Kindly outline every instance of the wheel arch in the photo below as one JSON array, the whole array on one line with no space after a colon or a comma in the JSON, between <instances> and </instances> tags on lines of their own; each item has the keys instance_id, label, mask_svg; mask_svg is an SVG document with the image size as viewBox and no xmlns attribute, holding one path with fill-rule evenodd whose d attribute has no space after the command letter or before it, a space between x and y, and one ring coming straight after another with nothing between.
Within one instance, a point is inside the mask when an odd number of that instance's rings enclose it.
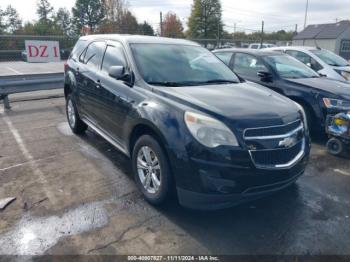
<instances>
[{"instance_id":1,"label":"wheel arch","mask_svg":"<svg viewBox=\"0 0 350 262\"><path fill-rule=\"evenodd\" d=\"M128 143L128 149L130 153L131 156L133 152L133 148L135 144L138 139L139 138L144 135L149 135L155 138L160 144L160 145L165 152L169 160L168 155L167 148L168 144L167 141L159 129L151 123L145 120L144 120L134 126L131 131L129 136Z\"/></svg>"}]
</instances>

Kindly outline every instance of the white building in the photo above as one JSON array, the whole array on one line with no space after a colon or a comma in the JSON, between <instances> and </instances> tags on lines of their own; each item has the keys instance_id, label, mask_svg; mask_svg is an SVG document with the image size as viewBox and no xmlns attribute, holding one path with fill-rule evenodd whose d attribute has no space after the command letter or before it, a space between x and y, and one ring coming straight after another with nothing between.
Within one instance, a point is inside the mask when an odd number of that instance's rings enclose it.
<instances>
[{"instance_id":1,"label":"white building","mask_svg":"<svg viewBox=\"0 0 350 262\"><path fill-rule=\"evenodd\" d=\"M293 38L293 46L313 46L323 48L331 51L343 57L348 60L350 59L350 21L342 21L337 23L327 24L310 25L307 27Z\"/></svg>"}]
</instances>

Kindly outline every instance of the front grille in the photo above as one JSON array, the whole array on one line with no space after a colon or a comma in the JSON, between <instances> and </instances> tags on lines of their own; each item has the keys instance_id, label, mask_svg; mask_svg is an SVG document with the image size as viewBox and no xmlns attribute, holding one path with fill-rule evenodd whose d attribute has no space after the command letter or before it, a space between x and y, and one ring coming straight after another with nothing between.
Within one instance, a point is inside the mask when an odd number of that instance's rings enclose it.
<instances>
[{"instance_id":1,"label":"front grille","mask_svg":"<svg viewBox=\"0 0 350 262\"><path fill-rule=\"evenodd\" d=\"M251 151L251 155L254 162L256 166L262 166L266 167L271 166L271 167L280 165L284 165L296 158L298 155L303 149L303 140L290 148L284 149L277 149L258 151Z\"/></svg>"},{"instance_id":2,"label":"front grille","mask_svg":"<svg viewBox=\"0 0 350 262\"><path fill-rule=\"evenodd\" d=\"M299 120L285 125L269 127L246 129L244 132L244 137L246 145L249 148L252 161L257 168L268 169L288 168L295 164L304 156L305 142L304 126L300 119Z\"/></svg>"},{"instance_id":3,"label":"front grille","mask_svg":"<svg viewBox=\"0 0 350 262\"><path fill-rule=\"evenodd\" d=\"M296 129L301 125L301 121L299 120L294 122L293 122L286 125L270 127L257 128L247 129L244 134L245 138L253 137L268 136L274 136L286 134Z\"/></svg>"}]
</instances>

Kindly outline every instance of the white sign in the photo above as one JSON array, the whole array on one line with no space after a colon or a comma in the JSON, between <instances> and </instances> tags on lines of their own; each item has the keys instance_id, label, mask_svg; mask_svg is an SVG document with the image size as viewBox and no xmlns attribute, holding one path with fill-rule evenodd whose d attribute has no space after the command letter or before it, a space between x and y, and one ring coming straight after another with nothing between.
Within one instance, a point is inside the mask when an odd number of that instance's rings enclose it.
<instances>
[{"instance_id":1,"label":"white sign","mask_svg":"<svg viewBox=\"0 0 350 262\"><path fill-rule=\"evenodd\" d=\"M26 40L25 43L26 50L27 56L27 60L28 62L39 63L54 62L58 62L61 60L60 55L59 42L55 41L40 41Z\"/></svg>"}]
</instances>

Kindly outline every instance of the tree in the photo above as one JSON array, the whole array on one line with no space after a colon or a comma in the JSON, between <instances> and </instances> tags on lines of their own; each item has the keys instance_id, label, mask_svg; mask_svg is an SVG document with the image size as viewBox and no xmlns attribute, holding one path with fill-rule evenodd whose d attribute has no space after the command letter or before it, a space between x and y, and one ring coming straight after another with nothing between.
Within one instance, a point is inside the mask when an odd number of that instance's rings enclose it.
<instances>
[{"instance_id":1,"label":"tree","mask_svg":"<svg viewBox=\"0 0 350 262\"><path fill-rule=\"evenodd\" d=\"M127 11L122 14L121 19L118 23L117 27L118 33L125 34L137 34L139 31L139 26L136 17L129 11Z\"/></svg>"},{"instance_id":2,"label":"tree","mask_svg":"<svg viewBox=\"0 0 350 262\"><path fill-rule=\"evenodd\" d=\"M21 29L22 27L22 20L21 20L17 11L17 10L10 5L9 5L4 12L6 16L5 20L6 30L9 33L13 33Z\"/></svg>"},{"instance_id":3,"label":"tree","mask_svg":"<svg viewBox=\"0 0 350 262\"><path fill-rule=\"evenodd\" d=\"M148 24L145 20L143 24L139 24L139 30L140 34L145 35L154 36L154 31L151 25L149 24Z\"/></svg>"},{"instance_id":4,"label":"tree","mask_svg":"<svg viewBox=\"0 0 350 262\"><path fill-rule=\"evenodd\" d=\"M222 31L223 33L222 12L220 0L194 0L192 7L191 14L188 21L188 36L194 38L201 38L208 39L219 38Z\"/></svg>"},{"instance_id":5,"label":"tree","mask_svg":"<svg viewBox=\"0 0 350 262\"><path fill-rule=\"evenodd\" d=\"M5 13L0 7L0 34L3 34L6 28L5 21Z\"/></svg>"},{"instance_id":6,"label":"tree","mask_svg":"<svg viewBox=\"0 0 350 262\"><path fill-rule=\"evenodd\" d=\"M104 0L104 4L106 9L106 17L108 21L116 22L120 21L123 15L127 10L128 12L128 1L126 0Z\"/></svg>"},{"instance_id":7,"label":"tree","mask_svg":"<svg viewBox=\"0 0 350 262\"><path fill-rule=\"evenodd\" d=\"M70 12L65 8L59 8L57 12L54 17L54 22L55 26L61 30L64 34L69 36L72 35L72 18Z\"/></svg>"},{"instance_id":8,"label":"tree","mask_svg":"<svg viewBox=\"0 0 350 262\"><path fill-rule=\"evenodd\" d=\"M163 36L168 37L179 38L184 37L183 29L184 31L184 29L181 21L175 13L169 12L165 16L162 27Z\"/></svg>"},{"instance_id":9,"label":"tree","mask_svg":"<svg viewBox=\"0 0 350 262\"><path fill-rule=\"evenodd\" d=\"M39 0L37 4L37 13L39 17L39 22L47 24L49 24L52 22L51 17L53 13L54 10L50 3L49 4L48 0Z\"/></svg>"},{"instance_id":10,"label":"tree","mask_svg":"<svg viewBox=\"0 0 350 262\"><path fill-rule=\"evenodd\" d=\"M75 28L79 33L83 27L88 26L89 30L93 32L97 29L99 25L101 25L104 20L106 15L104 2L101 0L77 0L74 7L72 9L73 17L73 21Z\"/></svg>"}]
</instances>

